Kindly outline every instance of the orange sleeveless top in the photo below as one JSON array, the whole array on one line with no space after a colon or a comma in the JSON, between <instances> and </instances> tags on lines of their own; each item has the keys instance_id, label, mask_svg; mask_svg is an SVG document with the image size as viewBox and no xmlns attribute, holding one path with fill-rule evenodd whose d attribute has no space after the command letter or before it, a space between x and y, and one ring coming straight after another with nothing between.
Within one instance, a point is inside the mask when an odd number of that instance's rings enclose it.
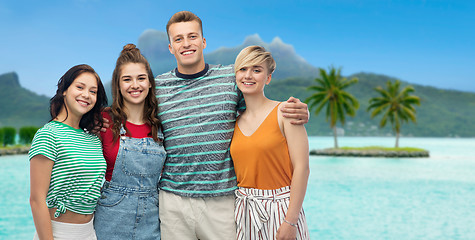
<instances>
[{"instance_id":1,"label":"orange sleeveless top","mask_svg":"<svg viewBox=\"0 0 475 240\"><path fill-rule=\"evenodd\" d=\"M276 189L287 186L290 187L293 169L288 150L286 138L282 134L278 122L277 114L278 104L271 112L251 136L245 136L241 131L236 121L235 129L230 148L230 152L232 157L237 178L238 187L263 189L265 190Z\"/></svg>"}]
</instances>

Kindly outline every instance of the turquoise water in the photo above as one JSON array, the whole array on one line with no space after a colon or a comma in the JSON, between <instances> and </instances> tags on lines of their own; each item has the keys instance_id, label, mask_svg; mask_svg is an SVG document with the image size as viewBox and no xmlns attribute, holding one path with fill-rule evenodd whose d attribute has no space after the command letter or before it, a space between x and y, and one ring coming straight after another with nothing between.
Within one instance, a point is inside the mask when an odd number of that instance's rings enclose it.
<instances>
[{"instance_id":1,"label":"turquoise water","mask_svg":"<svg viewBox=\"0 0 475 240\"><path fill-rule=\"evenodd\" d=\"M310 157L311 174L304 206L312 239L475 239L475 173L475 139L415 138L401 138L400 146L415 146L429 150L432 157L421 159L322 157ZM2 168L0 176L0 239L32 239L34 228L28 201L29 191L29 169L27 155L0 157L0 161ZM339 137L339 146L362 146L377 145L390 147L394 145L394 138L358 137ZM310 149L332 147L334 140L330 137L310 137Z\"/></svg>"}]
</instances>

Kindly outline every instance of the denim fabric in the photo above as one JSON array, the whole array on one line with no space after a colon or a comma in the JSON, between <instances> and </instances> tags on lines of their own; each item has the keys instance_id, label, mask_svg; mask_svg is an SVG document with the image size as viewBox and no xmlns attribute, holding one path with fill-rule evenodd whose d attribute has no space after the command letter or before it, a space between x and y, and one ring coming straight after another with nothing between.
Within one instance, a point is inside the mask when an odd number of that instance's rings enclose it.
<instances>
[{"instance_id":1,"label":"denim fabric","mask_svg":"<svg viewBox=\"0 0 475 240\"><path fill-rule=\"evenodd\" d=\"M106 181L102 189L102 193L96 208L94 225L98 240L109 239L160 239L160 229L158 199L158 184L163 165L166 157L166 153L162 144L157 143L151 138L141 138L141 139L126 137L124 128L121 129L120 145L118 154L110 183ZM163 135L160 130L158 138L163 139Z\"/></svg>"}]
</instances>

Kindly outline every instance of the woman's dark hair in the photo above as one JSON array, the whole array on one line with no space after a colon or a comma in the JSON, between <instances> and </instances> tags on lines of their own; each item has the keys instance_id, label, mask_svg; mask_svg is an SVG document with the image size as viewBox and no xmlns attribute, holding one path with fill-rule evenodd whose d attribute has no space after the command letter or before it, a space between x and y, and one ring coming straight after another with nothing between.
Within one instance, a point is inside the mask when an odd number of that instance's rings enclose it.
<instances>
[{"instance_id":1,"label":"woman's dark hair","mask_svg":"<svg viewBox=\"0 0 475 240\"><path fill-rule=\"evenodd\" d=\"M101 114L101 109L107 106L107 99L105 91L102 83L98 75L93 68L85 64L80 64L82 65L77 65L69 69L58 81L56 94L50 100L50 109L51 121L55 119L59 114L63 106L66 111L66 119L68 116L68 111L65 105L64 98L64 92L70 87L74 80L84 73L90 73L94 75L97 81L97 98L96 102L94 106L90 111L83 115L80 121L79 126L81 129L85 129L90 132L96 127L101 128L103 124L103 120Z\"/></svg>"},{"instance_id":2,"label":"woman's dark hair","mask_svg":"<svg viewBox=\"0 0 475 240\"><path fill-rule=\"evenodd\" d=\"M139 63L144 65L147 73L149 82L151 87L145 99L143 118L144 122L151 126L151 132L149 137L151 137L157 142L161 141L157 138L157 134L161 126L161 122L158 118L158 101L155 95L155 80L149 64L145 57L141 53L139 49L133 44L126 44L123 48L117 60L115 70L114 68L112 79L112 88L113 102L111 107L111 111L113 122L112 132L114 141L116 141L120 134L120 129L122 125L128 133L126 126L127 116L124 110L124 99L120 91L120 82L121 72L124 65L130 63Z\"/></svg>"}]
</instances>

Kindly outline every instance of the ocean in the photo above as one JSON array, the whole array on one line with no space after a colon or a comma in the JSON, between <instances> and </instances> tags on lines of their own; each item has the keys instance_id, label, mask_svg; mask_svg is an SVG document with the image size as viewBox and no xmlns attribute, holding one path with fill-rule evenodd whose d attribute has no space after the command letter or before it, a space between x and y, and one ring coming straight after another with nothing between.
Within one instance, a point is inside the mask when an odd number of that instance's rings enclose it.
<instances>
[{"instance_id":1,"label":"ocean","mask_svg":"<svg viewBox=\"0 0 475 240\"><path fill-rule=\"evenodd\" d=\"M400 146L423 148L430 151L430 158L364 158L317 156L310 156L310 175L304 204L304 208L312 239L395 239L475 239L475 173L475 139L447 138L404 138L400 138ZM0 178L0 239L32 239L35 230L29 205L29 164L27 155L0 156L1 171ZM389 137L339 137L339 146L379 146L392 147L396 139ZM333 146L333 137L309 137L310 149L319 149Z\"/></svg>"}]
</instances>

